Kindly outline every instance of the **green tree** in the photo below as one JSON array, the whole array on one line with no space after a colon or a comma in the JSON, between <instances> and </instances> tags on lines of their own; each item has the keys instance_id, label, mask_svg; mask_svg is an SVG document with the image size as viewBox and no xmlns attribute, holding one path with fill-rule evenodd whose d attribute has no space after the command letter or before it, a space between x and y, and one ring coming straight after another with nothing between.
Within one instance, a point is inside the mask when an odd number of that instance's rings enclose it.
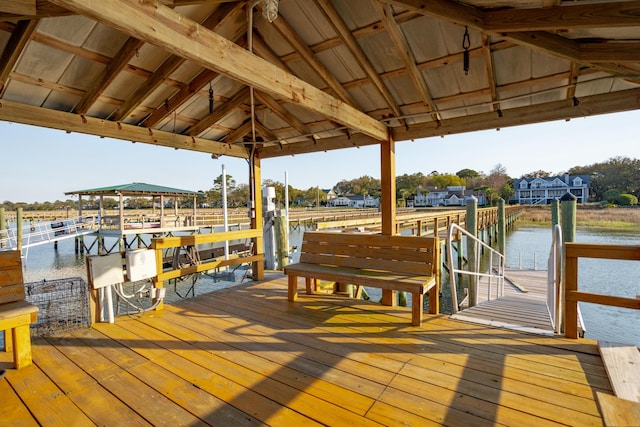
<instances>
[{"instance_id":1,"label":"green tree","mask_svg":"<svg viewBox=\"0 0 640 427\"><path fill-rule=\"evenodd\" d=\"M481 176L481 174L480 173L476 171L471 169L466 168L461 170L460 170L455 174L459 177L465 180L467 180L477 178Z\"/></svg>"},{"instance_id":2,"label":"green tree","mask_svg":"<svg viewBox=\"0 0 640 427\"><path fill-rule=\"evenodd\" d=\"M617 197L616 201L618 205L623 206L633 206L638 204L638 198L635 196L631 194L621 194Z\"/></svg>"}]
</instances>

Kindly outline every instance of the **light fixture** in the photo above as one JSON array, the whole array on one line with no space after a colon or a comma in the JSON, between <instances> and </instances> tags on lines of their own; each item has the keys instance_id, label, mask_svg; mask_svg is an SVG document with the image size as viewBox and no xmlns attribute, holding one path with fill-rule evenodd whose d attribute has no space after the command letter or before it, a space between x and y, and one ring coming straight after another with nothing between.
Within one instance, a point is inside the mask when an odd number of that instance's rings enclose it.
<instances>
[{"instance_id":1,"label":"light fixture","mask_svg":"<svg viewBox=\"0 0 640 427\"><path fill-rule=\"evenodd\" d=\"M262 10L264 18L270 23L276 19L278 15L278 6L279 0L262 0L263 4L263 8Z\"/></svg>"}]
</instances>

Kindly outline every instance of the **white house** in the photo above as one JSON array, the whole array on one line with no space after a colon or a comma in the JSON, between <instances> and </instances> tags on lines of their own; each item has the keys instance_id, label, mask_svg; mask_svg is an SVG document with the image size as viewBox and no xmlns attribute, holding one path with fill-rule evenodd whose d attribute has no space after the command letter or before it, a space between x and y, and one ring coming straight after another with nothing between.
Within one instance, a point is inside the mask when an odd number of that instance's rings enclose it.
<instances>
[{"instance_id":1,"label":"white house","mask_svg":"<svg viewBox=\"0 0 640 427\"><path fill-rule=\"evenodd\" d=\"M339 196L327 201L327 206L336 207L360 207L375 208L379 207L380 202L379 198L368 195L347 195L345 196Z\"/></svg>"},{"instance_id":2,"label":"white house","mask_svg":"<svg viewBox=\"0 0 640 427\"><path fill-rule=\"evenodd\" d=\"M568 192L576 196L578 203L586 203L588 199L589 193L590 179L588 175L572 175L567 174L563 176L546 177L524 178L515 180L514 185L515 195L513 199L520 204L550 204L554 199L558 199Z\"/></svg>"},{"instance_id":3,"label":"white house","mask_svg":"<svg viewBox=\"0 0 640 427\"><path fill-rule=\"evenodd\" d=\"M484 205L484 195L480 192L475 192L472 190L467 190L465 186L449 186L445 189L440 189L436 187L432 187L424 189L418 189L418 193L414 196L413 207L438 206L464 206L471 196L476 197L479 205Z\"/></svg>"}]
</instances>

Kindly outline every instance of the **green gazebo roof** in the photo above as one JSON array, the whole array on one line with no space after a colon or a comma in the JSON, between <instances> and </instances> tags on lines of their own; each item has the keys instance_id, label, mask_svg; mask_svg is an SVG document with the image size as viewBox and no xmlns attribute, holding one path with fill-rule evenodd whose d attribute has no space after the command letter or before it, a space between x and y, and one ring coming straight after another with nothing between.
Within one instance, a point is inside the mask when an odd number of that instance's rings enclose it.
<instances>
[{"instance_id":1,"label":"green gazebo roof","mask_svg":"<svg viewBox=\"0 0 640 427\"><path fill-rule=\"evenodd\" d=\"M65 195L92 195L115 196L123 195L124 196L148 196L163 195L176 196L199 195L203 192L186 190L143 183L131 183L129 184L119 185L90 189L88 189L65 192Z\"/></svg>"}]
</instances>

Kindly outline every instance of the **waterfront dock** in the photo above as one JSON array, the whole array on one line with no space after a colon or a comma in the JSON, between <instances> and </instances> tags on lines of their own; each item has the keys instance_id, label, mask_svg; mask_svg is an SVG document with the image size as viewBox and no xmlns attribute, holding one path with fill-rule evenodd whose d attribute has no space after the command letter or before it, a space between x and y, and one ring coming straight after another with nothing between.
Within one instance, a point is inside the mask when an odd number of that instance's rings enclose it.
<instances>
[{"instance_id":1,"label":"waterfront dock","mask_svg":"<svg viewBox=\"0 0 640 427\"><path fill-rule=\"evenodd\" d=\"M1 425L301 425L560 425L602 426L603 420L597 401L600 397L616 408L625 406L613 393L595 341L542 336L453 320L444 315L429 315L421 327L408 326L411 309L325 295L301 296L297 304L287 302L286 276L270 272L265 279L190 299L143 316L117 317L115 324L99 324L59 336L34 339L32 366L18 370L9 369L5 380L0 380L0 398L4 404L0 416ZM7 353L0 353L0 367L9 367Z\"/></svg>"}]
</instances>

